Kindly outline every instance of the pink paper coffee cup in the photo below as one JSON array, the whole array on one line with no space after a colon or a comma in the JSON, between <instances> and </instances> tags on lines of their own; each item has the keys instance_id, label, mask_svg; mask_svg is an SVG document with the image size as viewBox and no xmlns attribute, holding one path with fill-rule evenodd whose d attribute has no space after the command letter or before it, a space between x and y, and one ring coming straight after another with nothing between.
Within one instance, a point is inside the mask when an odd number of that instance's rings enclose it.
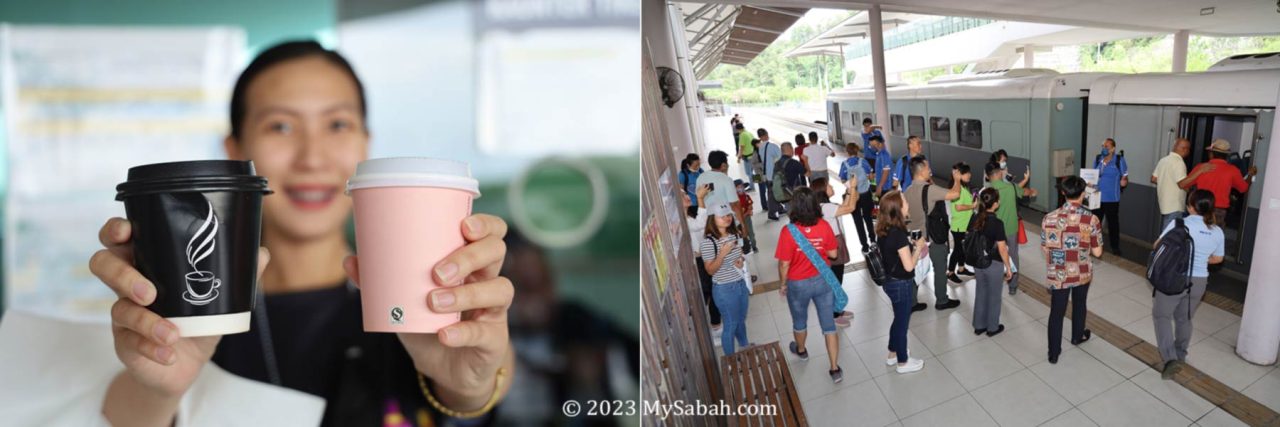
<instances>
[{"instance_id":1,"label":"pink paper coffee cup","mask_svg":"<svg viewBox=\"0 0 1280 427\"><path fill-rule=\"evenodd\" d=\"M460 320L459 313L436 313L427 306L428 293L442 286L434 280L433 268L447 255L465 245L460 224L471 212L473 198L479 197L478 182L470 176L469 165L462 162L425 158L382 158L360 162L354 176L348 180L347 191L353 197L364 330L370 332L434 333Z\"/></svg>"}]
</instances>

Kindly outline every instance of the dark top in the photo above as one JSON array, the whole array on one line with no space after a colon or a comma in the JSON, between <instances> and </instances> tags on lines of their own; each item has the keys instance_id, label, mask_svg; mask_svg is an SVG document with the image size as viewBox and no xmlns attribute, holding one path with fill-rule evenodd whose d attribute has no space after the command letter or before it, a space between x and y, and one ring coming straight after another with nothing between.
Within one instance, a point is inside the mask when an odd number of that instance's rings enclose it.
<instances>
[{"instance_id":1,"label":"dark top","mask_svg":"<svg viewBox=\"0 0 1280 427\"><path fill-rule=\"evenodd\" d=\"M430 408L420 390L412 360L394 333L364 333L358 289L348 287L344 284L318 290L266 296L264 306L282 386L324 398L326 403L322 426L382 425L385 414L399 412L409 425L418 425L420 414L425 413L437 425L450 423ZM230 372L255 381L271 383L263 350L265 341L260 335L263 319L261 307L257 307L249 332L223 336L212 358L213 363Z\"/></svg>"},{"instance_id":2,"label":"dark top","mask_svg":"<svg viewBox=\"0 0 1280 427\"><path fill-rule=\"evenodd\" d=\"M906 279L914 279L914 273L906 270L899 254L899 249L912 246L907 231L899 228L889 228L887 235L879 239L878 243L885 268L888 277L895 280Z\"/></svg>"},{"instance_id":3,"label":"dark top","mask_svg":"<svg viewBox=\"0 0 1280 427\"><path fill-rule=\"evenodd\" d=\"M987 256L994 262L1004 262L1000 256L997 247L997 243L1006 241L1006 232L1004 228L1004 223L993 213L988 213L985 222L983 229L978 231L984 235L989 245L987 249ZM972 229L977 217L976 213L970 221L969 228L971 232L976 230Z\"/></svg>"},{"instance_id":4,"label":"dark top","mask_svg":"<svg viewBox=\"0 0 1280 427\"><path fill-rule=\"evenodd\" d=\"M787 188L796 188L805 184L804 179L804 167L801 162L790 156L784 156L777 162L779 162L784 178L784 186ZM775 165L776 169L779 165Z\"/></svg>"}]
</instances>

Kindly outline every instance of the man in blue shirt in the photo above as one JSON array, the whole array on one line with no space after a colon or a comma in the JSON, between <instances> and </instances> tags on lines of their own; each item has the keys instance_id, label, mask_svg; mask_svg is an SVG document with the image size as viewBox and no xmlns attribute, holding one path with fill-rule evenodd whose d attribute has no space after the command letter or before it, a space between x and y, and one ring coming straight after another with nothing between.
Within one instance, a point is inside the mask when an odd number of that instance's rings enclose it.
<instances>
[{"instance_id":1,"label":"man in blue shirt","mask_svg":"<svg viewBox=\"0 0 1280 427\"><path fill-rule=\"evenodd\" d=\"M869 148L876 150L876 157L874 161L869 162L865 167L872 176L876 185L876 193L877 199L882 192L892 189L891 171L892 159L887 149L884 145L883 137L879 135L870 137Z\"/></svg>"},{"instance_id":2,"label":"man in blue shirt","mask_svg":"<svg viewBox=\"0 0 1280 427\"><path fill-rule=\"evenodd\" d=\"M1099 209L1093 211L1094 215L1107 224L1108 244L1110 251L1119 256L1123 256L1119 246L1120 223L1119 218L1121 191L1128 183L1128 171L1127 164L1123 156L1117 153L1115 140L1108 138L1103 142L1101 153L1095 158L1094 168L1100 170L1098 186L1101 197L1101 205Z\"/></svg>"},{"instance_id":3,"label":"man in blue shirt","mask_svg":"<svg viewBox=\"0 0 1280 427\"><path fill-rule=\"evenodd\" d=\"M883 143L883 136L881 132L882 127L878 125L874 125L870 117L863 119L862 123L863 129L861 134L864 142L862 146L866 148L863 155L866 160L871 163L870 167L874 168L876 164L875 162L878 157L880 150L871 146L871 138L878 135Z\"/></svg>"},{"instance_id":4,"label":"man in blue shirt","mask_svg":"<svg viewBox=\"0 0 1280 427\"><path fill-rule=\"evenodd\" d=\"M900 158L895 165L892 172L893 188L903 191L911 185L913 178L910 169L910 160L917 156L922 156L922 144L918 136L913 135L908 137L908 153Z\"/></svg>"},{"instance_id":5,"label":"man in blue shirt","mask_svg":"<svg viewBox=\"0 0 1280 427\"><path fill-rule=\"evenodd\" d=\"M855 222L855 228L863 248L868 247L868 235L871 242L875 242L875 238L871 212L874 204L871 193L871 185L869 177L872 168L861 154L861 148L855 143L847 143L846 148L847 158L841 165L838 177L848 186L850 178L854 180L854 189L859 195L852 215Z\"/></svg>"}]
</instances>

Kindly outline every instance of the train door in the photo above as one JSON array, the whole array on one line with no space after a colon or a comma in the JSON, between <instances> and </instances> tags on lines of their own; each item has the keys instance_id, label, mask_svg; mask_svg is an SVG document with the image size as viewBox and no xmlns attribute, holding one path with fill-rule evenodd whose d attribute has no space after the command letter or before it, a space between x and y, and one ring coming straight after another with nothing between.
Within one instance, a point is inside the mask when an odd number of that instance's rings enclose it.
<instances>
[{"instance_id":1,"label":"train door","mask_svg":"<svg viewBox=\"0 0 1280 427\"><path fill-rule=\"evenodd\" d=\"M1256 139L1257 116L1226 114L1200 113L1181 113L1179 120L1178 136L1189 140L1191 144L1191 155L1185 161L1189 171L1195 166L1210 159L1207 149L1215 139L1221 138L1230 142L1232 151L1227 160L1233 167L1240 169L1242 175L1247 173L1247 168L1253 164L1253 143ZM1246 247L1253 246L1251 236L1257 225L1249 223L1248 193L1241 194L1233 191L1224 224L1226 259L1240 266L1247 266L1249 262ZM1261 191L1255 186L1251 186L1250 191Z\"/></svg>"},{"instance_id":2,"label":"train door","mask_svg":"<svg viewBox=\"0 0 1280 427\"><path fill-rule=\"evenodd\" d=\"M829 101L827 110L828 130L827 141L835 141L842 144L844 141L842 130L842 125L840 112L838 102Z\"/></svg>"}]
</instances>

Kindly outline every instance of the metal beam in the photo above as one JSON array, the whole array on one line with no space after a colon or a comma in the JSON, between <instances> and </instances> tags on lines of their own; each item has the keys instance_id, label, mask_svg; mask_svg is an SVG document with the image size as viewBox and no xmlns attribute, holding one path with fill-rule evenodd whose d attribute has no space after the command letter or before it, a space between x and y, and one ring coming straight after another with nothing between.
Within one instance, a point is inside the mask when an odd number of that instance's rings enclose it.
<instances>
[{"instance_id":1,"label":"metal beam","mask_svg":"<svg viewBox=\"0 0 1280 427\"><path fill-rule=\"evenodd\" d=\"M785 29L781 30L775 30L766 28L743 24L735 24L734 27L736 29L743 29L755 31L768 33L778 35L785 31Z\"/></svg>"},{"instance_id":2,"label":"metal beam","mask_svg":"<svg viewBox=\"0 0 1280 427\"><path fill-rule=\"evenodd\" d=\"M720 28L732 23L733 19L737 16L741 9L739 8L719 21L711 31L702 33L691 42L690 43L691 47L696 45L705 37L710 34L718 32Z\"/></svg>"},{"instance_id":3,"label":"metal beam","mask_svg":"<svg viewBox=\"0 0 1280 427\"><path fill-rule=\"evenodd\" d=\"M688 16L684 17L684 23L686 27L699 19L709 11L718 6L715 4L708 3L700 7Z\"/></svg>"},{"instance_id":4,"label":"metal beam","mask_svg":"<svg viewBox=\"0 0 1280 427\"><path fill-rule=\"evenodd\" d=\"M695 58L708 55L709 53L723 48L727 43L729 36L727 32L715 40L709 43L699 50Z\"/></svg>"},{"instance_id":5,"label":"metal beam","mask_svg":"<svg viewBox=\"0 0 1280 427\"><path fill-rule=\"evenodd\" d=\"M752 8L764 11L785 15L800 18L804 16L804 12L794 12L772 7L755 6L751 6Z\"/></svg>"},{"instance_id":6,"label":"metal beam","mask_svg":"<svg viewBox=\"0 0 1280 427\"><path fill-rule=\"evenodd\" d=\"M769 47L770 43L758 42L758 41L743 39L735 39L732 41L737 42L738 42L757 45L765 47Z\"/></svg>"}]
</instances>

